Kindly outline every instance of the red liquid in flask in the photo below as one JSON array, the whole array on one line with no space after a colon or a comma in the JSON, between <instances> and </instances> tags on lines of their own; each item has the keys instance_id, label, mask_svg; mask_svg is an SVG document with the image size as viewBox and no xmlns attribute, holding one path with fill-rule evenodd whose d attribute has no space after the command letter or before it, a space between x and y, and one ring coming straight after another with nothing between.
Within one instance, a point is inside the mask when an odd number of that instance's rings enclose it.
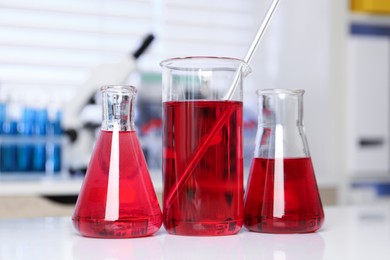
<instances>
[{"instance_id":1,"label":"red liquid in flask","mask_svg":"<svg viewBox=\"0 0 390 260\"><path fill-rule=\"evenodd\" d=\"M164 123L163 150L164 194L164 226L169 233L183 235L226 235L238 233L243 224L243 177L242 138L242 102L232 101L176 101L163 103ZM210 131L222 117L223 121L221 127L211 139L203 153L196 150L208 136ZM194 158L199 159L181 189L176 189L177 182L183 177L183 173ZM174 191L170 205L167 201L168 197ZM229 116L225 118L220 116L227 112Z\"/></svg>"},{"instance_id":2,"label":"red liquid in flask","mask_svg":"<svg viewBox=\"0 0 390 260\"><path fill-rule=\"evenodd\" d=\"M113 238L122 238L148 236L156 232L161 227L162 221L162 215L141 148L135 131L124 131L119 132L119 194L118 217L115 221L110 220L106 220L106 211L107 203L117 203L114 201L107 201L107 196L112 138L113 133L110 131L101 131L95 147L81 191L76 206L75 212L72 219L75 227L82 235L90 237Z\"/></svg>"},{"instance_id":3,"label":"red liquid in flask","mask_svg":"<svg viewBox=\"0 0 390 260\"><path fill-rule=\"evenodd\" d=\"M249 230L257 232L274 233L302 233L313 232L317 230L322 226L324 219L324 215L310 156L305 158L289 158L281 159L280 163L276 158L276 162L279 166L275 165L275 159L259 158L254 158L252 162L245 200L244 224ZM278 173L274 168L278 169L282 165L284 172Z\"/></svg>"}]
</instances>

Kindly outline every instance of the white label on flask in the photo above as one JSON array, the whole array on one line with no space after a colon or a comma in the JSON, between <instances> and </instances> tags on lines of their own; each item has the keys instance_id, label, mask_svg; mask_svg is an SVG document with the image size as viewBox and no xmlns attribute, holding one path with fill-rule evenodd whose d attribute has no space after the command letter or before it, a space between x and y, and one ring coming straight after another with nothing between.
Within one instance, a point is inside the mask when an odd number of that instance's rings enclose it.
<instances>
[{"instance_id":1,"label":"white label on flask","mask_svg":"<svg viewBox=\"0 0 390 260\"><path fill-rule=\"evenodd\" d=\"M107 196L106 203L105 220L110 221L114 221L119 219L119 125L115 122L113 126L112 140L111 149L110 162L108 180Z\"/></svg>"},{"instance_id":2,"label":"white label on flask","mask_svg":"<svg viewBox=\"0 0 390 260\"><path fill-rule=\"evenodd\" d=\"M283 142L284 138L283 133L283 125L277 124L275 131L275 150L274 181L274 195L273 216L280 218L284 216L285 210L285 206L284 183L284 146Z\"/></svg>"}]
</instances>

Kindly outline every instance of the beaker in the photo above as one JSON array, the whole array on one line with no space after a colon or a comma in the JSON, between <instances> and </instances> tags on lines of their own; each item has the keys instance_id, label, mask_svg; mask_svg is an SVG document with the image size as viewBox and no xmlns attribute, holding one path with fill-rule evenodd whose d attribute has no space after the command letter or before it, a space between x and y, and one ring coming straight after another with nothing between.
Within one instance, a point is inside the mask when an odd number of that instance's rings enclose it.
<instances>
[{"instance_id":1,"label":"beaker","mask_svg":"<svg viewBox=\"0 0 390 260\"><path fill-rule=\"evenodd\" d=\"M249 65L240 60L229 58L205 57L189 57L165 60L161 64L163 71L163 184L164 188L163 197L163 222L168 233L182 235L204 235L211 236L235 234L239 231L243 224L243 174L242 129L243 123L242 80L250 71ZM237 79L237 87L228 101L225 97L235 79Z\"/></svg>"},{"instance_id":2,"label":"beaker","mask_svg":"<svg viewBox=\"0 0 390 260\"><path fill-rule=\"evenodd\" d=\"M101 130L98 137L77 202L72 219L75 227L82 236L108 238L123 238L147 236L153 234L162 226L162 215L145 160L134 126L134 104L136 93L136 88L131 86L106 86L101 88L102 93L103 119Z\"/></svg>"},{"instance_id":3,"label":"beaker","mask_svg":"<svg viewBox=\"0 0 390 260\"><path fill-rule=\"evenodd\" d=\"M244 224L250 231L270 233L301 233L314 232L322 226L324 219L324 214L319 194L303 122L303 90L272 89L258 91L258 108L259 112L258 125L254 155L251 165L245 199Z\"/></svg>"}]
</instances>

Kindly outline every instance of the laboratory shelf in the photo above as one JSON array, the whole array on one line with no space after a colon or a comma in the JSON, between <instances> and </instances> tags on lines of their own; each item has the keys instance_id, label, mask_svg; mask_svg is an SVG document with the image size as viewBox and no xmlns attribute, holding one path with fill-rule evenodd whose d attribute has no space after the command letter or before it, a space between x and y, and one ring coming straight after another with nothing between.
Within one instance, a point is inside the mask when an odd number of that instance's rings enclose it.
<instances>
[{"instance_id":1,"label":"laboratory shelf","mask_svg":"<svg viewBox=\"0 0 390 260\"><path fill-rule=\"evenodd\" d=\"M39 196L65 196L78 195L83 181L83 177L70 177L63 174L50 176L45 176L37 174L33 175L20 174L20 175L14 174L16 175L0 175L0 196L20 196L24 195ZM150 171L151 177L157 193L162 192L162 184L161 171L158 170L154 171Z\"/></svg>"},{"instance_id":2,"label":"laboratory shelf","mask_svg":"<svg viewBox=\"0 0 390 260\"><path fill-rule=\"evenodd\" d=\"M50 176L45 176L36 174L34 175L27 175L0 175L0 196L20 196L24 195L39 196L67 196L78 195L83 181L83 177L70 177L66 174L62 174ZM155 188L156 193L162 193L162 174L160 169L154 169L150 171L151 178ZM329 178L322 178L322 176L317 176L317 180L319 188L327 189L328 188L338 188L338 183ZM244 176L244 184L246 184L247 179L247 175ZM246 169L245 172L248 173L249 169Z\"/></svg>"},{"instance_id":3,"label":"laboratory shelf","mask_svg":"<svg viewBox=\"0 0 390 260\"><path fill-rule=\"evenodd\" d=\"M46 177L44 178L40 177L18 178L12 177L14 178L0 178L0 196L5 196L34 195L40 196L61 195L77 195L80 189L82 182L82 178L72 178Z\"/></svg>"}]
</instances>

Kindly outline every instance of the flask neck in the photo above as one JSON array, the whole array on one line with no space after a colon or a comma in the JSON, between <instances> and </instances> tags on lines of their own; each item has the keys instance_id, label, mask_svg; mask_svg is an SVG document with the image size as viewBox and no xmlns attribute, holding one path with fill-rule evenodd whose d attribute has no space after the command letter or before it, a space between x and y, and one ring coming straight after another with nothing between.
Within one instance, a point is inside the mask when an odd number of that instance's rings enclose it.
<instances>
[{"instance_id":1,"label":"flask neck","mask_svg":"<svg viewBox=\"0 0 390 260\"><path fill-rule=\"evenodd\" d=\"M290 126L291 127L303 127L303 98L304 90L289 90L275 89L273 90L262 90L257 92L258 96L258 111L259 109L258 125L264 127L271 127L279 125L286 127Z\"/></svg>"},{"instance_id":2,"label":"flask neck","mask_svg":"<svg viewBox=\"0 0 390 260\"><path fill-rule=\"evenodd\" d=\"M254 157L275 158L287 158L310 157L309 149L303 124L303 98L304 90L299 90L274 89L272 90L266 90L258 91L259 119Z\"/></svg>"},{"instance_id":3,"label":"flask neck","mask_svg":"<svg viewBox=\"0 0 390 260\"><path fill-rule=\"evenodd\" d=\"M113 131L114 127L117 126L116 129L119 129L119 131L135 131L134 121L134 117L135 97L137 91L135 87L131 86L105 86L101 88L102 95L103 119L102 123L101 130L109 131Z\"/></svg>"}]
</instances>

